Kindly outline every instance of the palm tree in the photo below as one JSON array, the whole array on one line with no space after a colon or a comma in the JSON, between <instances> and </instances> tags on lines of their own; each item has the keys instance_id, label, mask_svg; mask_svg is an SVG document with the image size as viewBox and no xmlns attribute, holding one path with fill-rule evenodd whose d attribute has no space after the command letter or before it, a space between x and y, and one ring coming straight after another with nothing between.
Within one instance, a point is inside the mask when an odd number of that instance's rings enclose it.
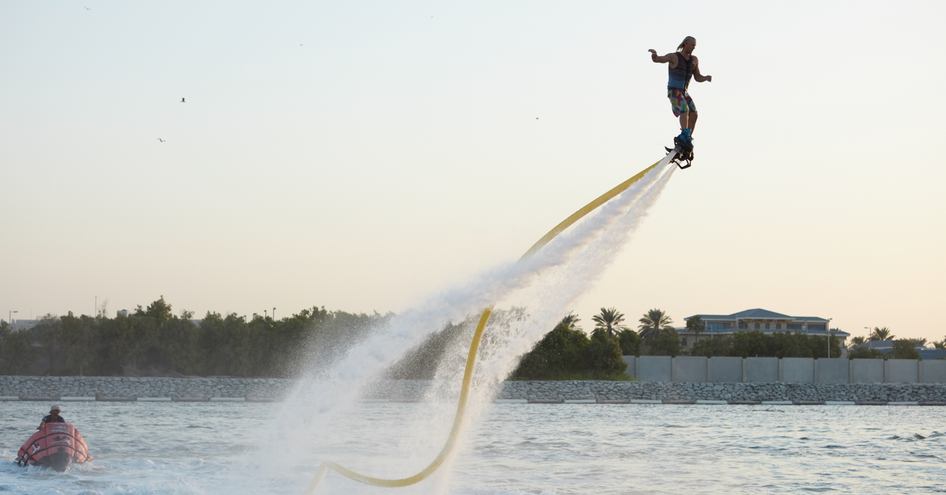
<instances>
[{"instance_id":1,"label":"palm tree","mask_svg":"<svg viewBox=\"0 0 946 495\"><path fill-rule=\"evenodd\" d=\"M575 330L575 326L580 319L575 313L570 313L562 318L562 319L557 326L566 329L571 330Z\"/></svg>"},{"instance_id":2,"label":"palm tree","mask_svg":"<svg viewBox=\"0 0 946 495\"><path fill-rule=\"evenodd\" d=\"M892 333L890 329L886 327L879 328L875 326L869 336L869 340L874 341L892 340L896 338Z\"/></svg>"},{"instance_id":3,"label":"palm tree","mask_svg":"<svg viewBox=\"0 0 946 495\"><path fill-rule=\"evenodd\" d=\"M620 331L626 329L626 327L620 324L625 320L625 315L617 310L613 307L609 308L603 308L602 306L600 314L593 316L592 319L594 321L596 330L603 330L610 336L616 337Z\"/></svg>"},{"instance_id":4,"label":"palm tree","mask_svg":"<svg viewBox=\"0 0 946 495\"><path fill-rule=\"evenodd\" d=\"M639 332L642 338L647 339L659 335L662 330L673 330L671 318L662 310L658 309L651 309L640 319Z\"/></svg>"},{"instance_id":5,"label":"palm tree","mask_svg":"<svg viewBox=\"0 0 946 495\"><path fill-rule=\"evenodd\" d=\"M865 337L861 336L857 336L852 338L850 343L848 347L852 349L858 347L864 344L866 340Z\"/></svg>"}]
</instances>

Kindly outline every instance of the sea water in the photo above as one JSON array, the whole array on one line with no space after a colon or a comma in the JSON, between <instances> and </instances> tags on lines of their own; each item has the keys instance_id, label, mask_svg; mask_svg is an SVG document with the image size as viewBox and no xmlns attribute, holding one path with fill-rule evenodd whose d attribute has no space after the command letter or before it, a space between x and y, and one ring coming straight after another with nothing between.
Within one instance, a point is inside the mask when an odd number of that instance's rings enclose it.
<instances>
[{"instance_id":1,"label":"sea water","mask_svg":"<svg viewBox=\"0 0 946 495\"><path fill-rule=\"evenodd\" d=\"M806 406L511 404L498 403L485 407L481 420L471 427L454 460L430 479L406 490L367 487L330 473L318 493L582 494L671 493L946 493L946 410L937 407L901 406ZM415 427L405 428L405 418L423 418L431 403L362 402L324 437L323 444L300 450L296 459L274 466L266 458L279 458L280 444L260 444L282 404L233 402L178 403L166 402L64 402L63 415L81 429L96 460L61 473L34 467L20 468L12 462L18 447L33 431L49 404L36 402L0 402L0 493L31 494L211 494L304 493L320 460L334 460L375 474L408 476L431 460L429 452L412 452L411 439L420 435ZM299 409L295 420L305 423L307 411Z\"/></svg>"}]
</instances>

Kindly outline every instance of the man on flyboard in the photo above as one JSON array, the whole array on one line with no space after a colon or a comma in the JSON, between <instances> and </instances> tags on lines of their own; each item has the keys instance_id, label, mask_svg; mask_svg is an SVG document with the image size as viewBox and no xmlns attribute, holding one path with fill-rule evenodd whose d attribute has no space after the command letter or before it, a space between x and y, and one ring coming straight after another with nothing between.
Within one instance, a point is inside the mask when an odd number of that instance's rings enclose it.
<instances>
[{"instance_id":1,"label":"man on flyboard","mask_svg":"<svg viewBox=\"0 0 946 495\"><path fill-rule=\"evenodd\" d=\"M679 45L676 52L658 56L656 50L650 49L652 61L656 63L669 63L668 96L672 106L673 114L679 118L681 133L674 139L675 149L670 151L676 152L674 160L682 169L690 166L693 156L692 134L698 117L695 105L687 90L691 77L698 82L712 82L712 76L701 74L697 57L692 53L696 46L696 39L688 35ZM681 165L680 160L686 161L686 165Z\"/></svg>"}]
</instances>

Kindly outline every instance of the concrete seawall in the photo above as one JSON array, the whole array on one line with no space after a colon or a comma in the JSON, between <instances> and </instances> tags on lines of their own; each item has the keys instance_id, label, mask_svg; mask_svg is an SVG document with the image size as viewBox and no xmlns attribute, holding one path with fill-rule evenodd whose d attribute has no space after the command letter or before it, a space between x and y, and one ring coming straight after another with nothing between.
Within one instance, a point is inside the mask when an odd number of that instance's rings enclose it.
<instances>
[{"instance_id":1,"label":"concrete seawall","mask_svg":"<svg viewBox=\"0 0 946 495\"><path fill-rule=\"evenodd\" d=\"M834 358L828 359L763 357L759 358L682 356L675 357L663 356L624 356L628 375L642 382L717 383L770 383L837 384L908 383L931 383L946 384L946 360L880 359L858 359Z\"/></svg>"},{"instance_id":2,"label":"concrete seawall","mask_svg":"<svg viewBox=\"0 0 946 495\"><path fill-rule=\"evenodd\" d=\"M500 402L576 403L757 404L770 403L808 405L815 404L853 404L946 405L946 384L938 383L776 383L652 382L590 381L507 381L495 399ZM295 380L221 377L200 378L134 377L62 377L0 376L0 400L67 401L71 400L122 401L281 401L294 384ZM432 382L416 380L390 380L366 390L365 398L371 400L396 401L421 401Z\"/></svg>"}]
</instances>

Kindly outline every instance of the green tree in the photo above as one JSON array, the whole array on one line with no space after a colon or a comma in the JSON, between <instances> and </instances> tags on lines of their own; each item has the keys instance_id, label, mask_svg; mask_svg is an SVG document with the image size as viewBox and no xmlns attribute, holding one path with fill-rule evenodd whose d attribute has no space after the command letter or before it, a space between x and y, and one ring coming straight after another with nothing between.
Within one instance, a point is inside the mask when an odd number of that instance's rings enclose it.
<instances>
[{"instance_id":1,"label":"green tree","mask_svg":"<svg viewBox=\"0 0 946 495\"><path fill-rule=\"evenodd\" d=\"M518 367L513 376L518 378L535 379L552 379L586 371L586 353L590 343L588 337L577 327L578 317L573 314L569 314L558 323L554 329L543 337L530 352L523 356Z\"/></svg>"},{"instance_id":2,"label":"green tree","mask_svg":"<svg viewBox=\"0 0 946 495\"><path fill-rule=\"evenodd\" d=\"M36 374L31 369L32 364L36 361L36 349L32 345L30 333L24 330L10 332L8 328L0 337L0 374L11 375L23 375Z\"/></svg>"},{"instance_id":3,"label":"green tree","mask_svg":"<svg viewBox=\"0 0 946 495\"><path fill-rule=\"evenodd\" d=\"M869 347L867 338L862 336L858 336L852 338L848 346L848 359L868 359L881 358L883 357L883 353Z\"/></svg>"},{"instance_id":4,"label":"green tree","mask_svg":"<svg viewBox=\"0 0 946 495\"><path fill-rule=\"evenodd\" d=\"M733 354L732 343L732 337L725 335L715 336L710 338L697 341L689 353L694 356L703 356L707 357L720 356L729 356Z\"/></svg>"},{"instance_id":5,"label":"green tree","mask_svg":"<svg viewBox=\"0 0 946 495\"><path fill-rule=\"evenodd\" d=\"M618 337L619 342L623 355L629 355L636 356L640 355L640 336L631 329L625 328L619 332Z\"/></svg>"},{"instance_id":6,"label":"green tree","mask_svg":"<svg viewBox=\"0 0 946 495\"><path fill-rule=\"evenodd\" d=\"M94 356L92 345L92 337L97 330L101 319L84 316L77 318L70 314L59 319L61 345L64 349L63 367L59 374L77 374L81 376L89 373L94 366L91 361Z\"/></svg>"},{"instance_id":7,"label":"green tree","mask_svg":"<svg viewBox=\"0 0 946 495\"><path fill-rule=\"evenodd\" d=\"M92 351L91 370L89 374L104 376L119 376L124 374L126 361L130 356L134 340L132 333L132 319L128 317L118 317L114 319L103 318L99 323L93 336L91 346Z\"/></svg>"},{"instance_id":8,"label":"green tree","mask_svg":"<svg viewBox=\"0 0 946 495\"><path fill-rule=\"evenodd\" d=\"M199 325L200 332L196 345L201 358L198 364L199 373L203 375L229 375L229 364L234 362L238 359L237 350L240 346L239 341L242 336L236 328L246 323L242 318L232 313L228 315L226 321L218 312L207 312Z\"/></svg>"},{"instance_id":9,"label":"green tree","mask_svg":"<svg viewBox=\"0 0 946 495\"><path fill-rule=\"evenodd\" d=\"M142 310L141 305L138 306L134 315L139 317L144 316L154 318L159 324L172 319L173 315L171 305L166 303L166 302L162 294L158 300L153 301L145 310Z\"/></svg>"},{"instance_id":10,"label":"green tree","mask_svg":"<svg viewBox=\"0 0 946 495\"><path fill-rule=\"evenodd\" d=\"M651 309L640 318L638 327L641 338L641 353L651 355L669 355L674 356L679 354L680 350L679 337L672 325L672 319L661 309Z\"/></svg>"},{"instance_id":11,"label":"green tree","mask_svg":"<svg viewBox=\"0 0 946 495\"><path fill-rule=\"evenodd\" d=\"M605 328L596 328L593 332L587 350L587 358L588 366L595 376L604 378L614 376L624 372L626 368L626 364L623 360L620 344L617 338L609 334Z\"/></svg>"},{"instance_id":12,"label":"green tree","mask_svg":"<svg viewBox=\"0 0 946 495\"><path fill-rule=\"evenodd\" d=\"M891 357L895 359L919 359L919 354L916 348L916 342L911 339L898 339L893 342L893 347Z\"/></svg>"},{"instance_id":13,"label":"green tree","mask_svg":"<svg viewBox=\"0 0 946 495\"><path fill-rule=\"evenodd\" d=\"M874 327L869 336L869 340L874 341L892 340L896 338L892 333L890 329L886 327Z\"/></svg>"},{"instance_id":14,"label":"green tree","mask_svg":"<svg viewBox=\"0 0 946 495\"><path fill-rule=\"evenodd\" d=\"M902 340L910 342L913 345L918 348L922 348L926 347L927 343L928 342L926 338L904 338L900 340Z\"/></svg>"},{"instance_id":15,"label":"green tree","mask_svg":"<svg viewBox=\"0 0 946 495\"><path fill-rule=\"evenodd\" d=\"M642 344L643 352L649 355L672 356L676 356L680 354L680 341L678 333L673 328L663 328L656 334L646 339L642 339Z\"/></svg>"},{"instance_id":16,"label":"green tree","mask_svg":"<svg viewBox=\"0 0 946 495\"><path fill-rule=\"evenodd\" d=\"M733 354L744 358L749 357L761 357L770 356L772 353L764 334L759 330L738 332L733 335L732 350Z\"/></svg>"},{"instance_id":17,"label":"green tree","mask_svg":"<svg viewBox=\"0 0 946 495\"><path fill-rule=\"evenodd\" d=\"M658 336L662 330L668 329L673 330L671 318L662 310L658 309L651 309L640 318L638 327L640 335L644 341L650 338Z\"/></svg>"},{"instance_id":18,"label":"green tree","mask_svg":"<svg viewBox=\"0 0 946 495\"><path fill-rule=\"evenodd\" d=\"M831 355L840 355L840 344L838 339L830 339L830 345L826 337L812 336L799 333L783 333L765 334L759 331L749 331L734 333L732 343L732 355L744 357L802 357L819 358L828 356L827 345L831 346Z\"/></svg>"},{"instance_id":19,"label":"green tree","mask_svg":"<svg viewBox=\"0 0 946 495\"><path fill-rule=\"evenodd\" d=\"M595 329L601 329L606 331L609 336L616 337L618 333L626 328L622 324L625 318L625 315L613 307L607 308L602 307L599 314L593 316L592 319L595 324Z\"/></svg>"},{"instance_id":20,"label":"green tree","mask_svg":"<svg viewBox=\"0 0 946 495\"><path fill-rule=\"evenodd\" d=\"M848 359L870 359L883 358L884 354L880 352L875 349L868 348L867 346L858 346L848 350Z\"/></svg>"}]
</instances>

